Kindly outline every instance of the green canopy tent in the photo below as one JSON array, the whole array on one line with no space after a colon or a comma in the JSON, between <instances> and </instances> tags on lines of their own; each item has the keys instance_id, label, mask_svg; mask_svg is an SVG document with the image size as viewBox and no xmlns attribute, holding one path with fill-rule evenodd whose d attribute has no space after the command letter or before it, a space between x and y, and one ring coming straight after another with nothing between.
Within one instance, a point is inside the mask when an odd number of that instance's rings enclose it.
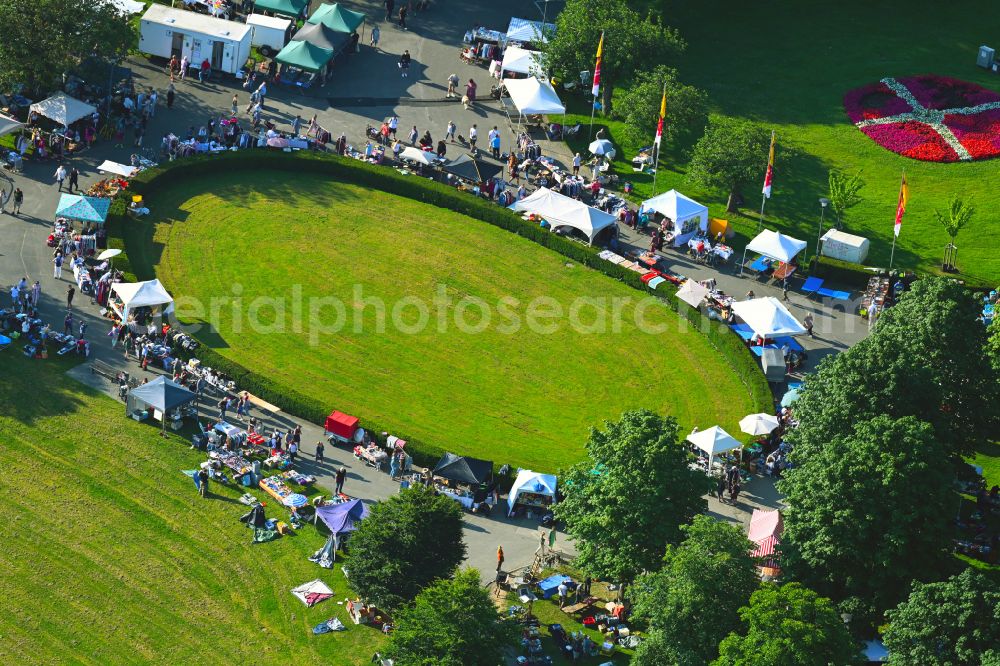
<instances>
[{"instance_id":1,"label":"green canopy tent","mask_svg":"<svg viewBox=\"0 0 1000 666\"><path fill-rule=\"evenodd\" d=\"M307 22L313 24L321 23L334 31L349 34L355 32L360 25L364 23L366 16L362 13L341 8L339 4L323 4L308 18Z\"/></svg>"},{"instance_id":2,"label":"green canopy tent","mask_svg":"<svg viewBox=\"0 0 1000 666\"><path fill-rule=\"evenodd\" d=\"M350 41L350 35L345 33L337 32L331 29L322 23L312 24L307 23L304 27L297 31L291 41L304 41L322 49L329 50L336 54L340 53Z\"/></svg>"},{"instance_id":3,"label":"green canopy tent","mask_svg":"<svg viewBox=\"0 0 1000 666\"><path fill-rule=\"evenodd\" d=\"M327 65L334 55L333 51L316 46L306 41L290 41L275 57L275 61L281 64L311 72L319 72Z\"/></svg>"},{"instance_id":4,"label":"green canopy tent","mask_svg":"<svg viewBox=\"0 0 1000 666\"><path fill-rule=\"evenodd\" d=\"M257 0L254 4L255 11L268 11L278 15L288 16L294 19L300 17L308 4L309 0Z\"/></svg>"}]
</instances>

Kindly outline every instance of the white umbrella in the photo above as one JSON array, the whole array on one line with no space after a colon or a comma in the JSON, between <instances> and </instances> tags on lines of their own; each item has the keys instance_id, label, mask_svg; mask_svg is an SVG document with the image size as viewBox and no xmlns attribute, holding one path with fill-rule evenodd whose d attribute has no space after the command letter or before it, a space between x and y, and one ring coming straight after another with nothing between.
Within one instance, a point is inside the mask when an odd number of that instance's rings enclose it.
<instances>
[{"instance_id":1,"label":"white umbrella","mask_svg":"<svg viewBox=\"0 0 1000 666\"><path fill-rule=\"evenodd\" d=\"M769 434L779 426L779 421L775 416L764 413L759 413L746 416L739 423L741 430L745 433L756 436Z\"/></svg>"},{"instance_id":2,"label":"white umbrella","mask_svg":"<svg viewBox=\"0 0 1000 666\"><path fill-rule=\"evenodd\" d=\"M599 156L607 155L613 158L615 153L615 150L611 141L604 139L597 139L590 144L588 148L591 153Z\"/></svg>"},{"instance_id":3,"label":"white umbrella","mask_svg":"<svg viewBox=\"0 0 1000 666\"><path fill-rule=\"evenodd\" d=\"M414 147L406 147L400 154L400 158L428 166L431 165L434 154Z\"/></svg>"},{"instance_id":4,"label":"white umbrella","mask_svg":"<svg viewBox=\"0 0 1000 666\"><path fill-rule=\"evenodd\" d=\"M97 258L100 260L110 259L122 253L121 249L111 248L113 249L108 249L99 254Z\"/></svg>"}]
</instances>

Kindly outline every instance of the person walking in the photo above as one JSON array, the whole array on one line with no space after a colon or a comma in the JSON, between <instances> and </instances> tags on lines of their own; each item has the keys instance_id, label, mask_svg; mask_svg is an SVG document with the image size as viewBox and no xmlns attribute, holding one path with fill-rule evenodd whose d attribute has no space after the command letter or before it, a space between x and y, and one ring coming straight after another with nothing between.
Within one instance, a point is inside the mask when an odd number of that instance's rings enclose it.
<instances>
[{"instance_id":1,"label":"person walking","mask_svg":"<svg viewBox=\"0 0 1000 666\"><path fill-rule=\"evenodd\" d=\"M572 163L573 171L573 175L578 177L582 161L580 154L577 152L574 157Z\"/></svg>"},{"instance_id":2,"label":"person walking","mask_svg":"<svg viewBox=\"0 0 1000 666\"><path fill-rule=\"evenodd\" d=\"M784 283L782 287L783 301L788 302L790 301L789 295L789 291L787 287Z\"/></svg>"},{"instance_id":3,"label":"person walking","mask_svg":"<svg viewBox=\"0 0 1000 666\"><path fill-rule=\"evenodd\" d=\"M293 439L288 445L288 452L289 458L292 464L296 463L295 462L298 451L298 444Z\"/></svg>"},{"instance_id":4,"label":"person walking","mask_svg":"<svg viewBox=\"0 0 1000 666\"><path fill-rule=\"evenodd\" d=\"M753 290L752 289L747 292L746 296L746 300L752 300L755 298L755 294Z\"/></svg>"},{"instance_id":5,"label":"person walking","mask_svg":"<svg viewBox=\"0 0 1000 666\"><path fill-rule=\"evenodd\" d=\"M457 89L460 80L457 73L453 73L448 77L447 82L447 98L453 98L458 96Z\"/></svg>"},{"instance_id":6,"label":"person walking","mask_svg":"<svg viewBox=\"0 0 1000 666\"><path fill-rule=\"evenodd\" d=\"M167 108L171 110L175 100L176 90L174 84L171 82L168 87L167 92L166 101L167 99Z\"/></svg>"},{"instance_id":7,"label":"person walking","mask_svg":"<svg viewBox=\"0 0 1000 666\"><path fill-rule=\"evenodd\" d=\"M54 177L58 185L58 190L62 192L63 184L67 176L67 172L64 166L61 163L57 168L54 174Z\"/></svg>"},{"instance_id":8,"label":"person walking","mask_svg":"<svg viewBox=\"0 0 1000 666\"><path fill-rule=\"evenodd\" d=\"M219 409L219 421L225 421L226 415L227 410L229 405L229 400L228 396L223 396L217 405Z\"/></svg>"},{"instance_id":9,"label":"person walking","mask_svg":"<svg viewBox=\"0 0 1000 666\"><path fill-rule=\"evenodd\" d=\"M59 251L57 251L53 259L54 269L53 275L55 279L61 279L61 273L64 259L62 253Z\"/></svg>"},{"instance_id":10,"label":"person walking","mask_svg":"<svg viewBox=\"0 0 1000 666\"><path fill-rule=\"evenodd\" d=\"M23 191L19 188L15 188L12 196L13 200L13 209L12 214L18 217L20 210L21 206L23 202Z\"/></svg>"},{"instance_id":11,"label":"person walking","mask_svg":"<svg viewBox=\"0 0 1000 666\"><path fill-rule=\"evenodd\" d=\"M147 102L148 114L150 118L155 117L155 113L158 100L158 94L155 89L151 89L149 97Z\"/></svg>"},{"instance_id":12,"label":"person walking","mask_svg":"<svg viewBox=\"0 0 1000 666\"><path fill-rule=\"evenodd\" d=\"M315 451L315 458L316 462L324 462L324 452L325 446L323 441L319 440L316 444Z\"/></svg>"},{"instance_id":13,"label":"person walking","mask_svg":"<svg viewBox=\"0 0 1000 666\"><path fill-rule=\"evenodd\" d=\"M231 117L236 117L238 114L238 95L234 94L232 98L231 105Z\"/></svg>"},{"instance_id":14,"label":"person walking","mask_svg":"<svg viewBox=\"0 0 1000 666\"><path fill-rule=\"evenodd\" d=\"M337 494L342 494L344 482L345 482L347 473L346 467L342 467L336 472L335 479L335 489Z\"/></svg>"},{"instance_id":15,"label":"person walking","mask_svg":"<svg viewBox=\"0 0 1000 666\"><path fill-rule=\"evenodd\" d=\"M411 61L411 57L408 50L404 50L403 54L401 55L399 63L399 67L401 71L401 78L408 78L409 69Z\"/></svg>"},{"instance_id":16,"label":"person walking","mask_svg":"<svg viewBox=\"0 0 1000 666\"><path fill-rule=\"evenodd\" d=\"M803 319L803 323L810 338L815 338L813 331L814 324L814 320L812 314L808 313Z\"/></svg>"},{"instance_id":17,"label":"person walking","mask_svg":"<svg viewBox=\"0 0 1000 666\"><path fill-rule=\"evenodd\" d=\"M71 284L67 286L66 299L67 307L68 311L72 309L72 303L75 293L75 287Z\"/></svg>"},{"instance_id":18,"label":"person walking","mask_svg":"<svg viewBox=\"0 0 1000 666\"><path fill-rule=\"evenodd\" d=\"M560 609L564 608L567 600L568 592L568 587L563 580L558 587L559 605Z\"/></svg>"},{"instance_id":19,"label":"person walking","mask_svg":"<svg viewBox=\"0 0 1000 666\"><path fill-rule=\"evenodd\" d=\"M419 135L418 128L414 125L408 134L408 138L411 146L415 146Z\"/></svg>"},{"instance_id":20,"label":"person walking","mask_svg":"<svg viewBox=\"0 0 1000 666\"><path fill-rule=\"evenodd\" d=\"M400 6L398 15L399 17L399 27L403 30L407 30L406 24L406 20L408 13L408 7L405 3Z\"/></svg>"},{"instance_id":21,"label":"person walking","mask_svg":"<svg viewBox=\"0 0 1000 666\"><path fill-rule=\"evenodd\" d=\"M40 298L41 288L40 283L37 279L31 287L31 299L32 307L37 309Z\"/></svg>"},{"instance_id":22,"label":"person walking","mask_svg":"<svg viewBox=\"0 0 1000 666\"><path fill-rule=\"evenodd\" d=\"M298 114L292 121L292 130L293 136L297 137L301 133L302 119Z\"/></svg>"},{"instance_id":23,"label":"person walking","mask_svg":"<svg viewBox=\"0 0 1000 666\"><path fill-rule=\"evenodd\" d=\"M498 546L497 553L497 564L496 571L500 572L502 568L505 559L504 552L502 546Z\"/></svg>"},{"instance_id":24,"label":"person walking","mask_svg":"<svg viewBox=\"0 0 1000 666\"><path fill-rule=\"evenodd\" d=\"M738 496L741 490L741 486L738 473L734 478L734 479L730 487L730 498L733 505L736 506L738 505Z\"/></svg>"},{"instance_id":25,"label":"person walking","mask_svg":"<svg viewBox=\"0 0 1000 666\"><path fill-rule=\"evenodd\" d=\"M446 130L445 138L450 140L451 144L455 142L457 127L453 121L449 121Z\"/></svg>"},{"instance_id":26,"label":"person walking","mask_svg":"<svg viewBox=\"0 0 1000 666\"><path fill-rule=\"evenodd\" d=\"M391 21L395 4L394 0L385 0L384 5L386 9L385 21L387 22Z\"/></svg>"},{"instance_id":27,"label":"person walking","mask_svg":"<svg viewBox=\"0 0 1000 666\"><path fill-rule=\"evenodd\" d=\"M67 313L64 319L64 335L70 335L72 331L74 321L73 318L72 313Z\"/></svg>"},{"instance_id":28,"label":"person walking","mask_svg":"<svg viewBox=\"0 0 1000 666\"><path fill-rule=\"evenodd\" d=\"M78 184L79 178L79 173L78 169L74 165L71 169L69 173L69 190L71 194L74 190L79 188Z\"/></svg>"},{"instance_id":29,"label":"person walking","mask_svg":"<svg viewBox=\"0 0 1000 666\"><path fill-rule=\"evenodd\" d=\"M478 139L478 132L477 125L473 124L469 131L469 141L471 149L475 152L477 139Z\"/></svg>"},{"instance_id":30,"label":"person walking","mask_svg":"<svg viewBox=\"0 0 1000 666\"><path fill-rule=\"evenodd\" d=\"M380 28L376 25L371 29L370 44L371 47L377 50L379 42L380 36Z\"/></svg>"},{"instance_id":31,"label":"person walking","mask_svg":"<svg viewBox=\"0 0 1000 666\"><path fill-rule=\"evenodd\" d=\"M727 487L726 476L725 474L720 474L717 481L716 493L719 501L725 503L725 492Z\"/></svg>"},{"instance_id":32,"label":"person walking","mask_svg":"<svg viewBox=\"0 0 1000 666\"><path fill-rule=\"evenodd\" d=\"M187 55L184 55L181 60L180 67L179 77L181 81L184 81L186 77L190 63Z\"/></svg>"}]
</instances>

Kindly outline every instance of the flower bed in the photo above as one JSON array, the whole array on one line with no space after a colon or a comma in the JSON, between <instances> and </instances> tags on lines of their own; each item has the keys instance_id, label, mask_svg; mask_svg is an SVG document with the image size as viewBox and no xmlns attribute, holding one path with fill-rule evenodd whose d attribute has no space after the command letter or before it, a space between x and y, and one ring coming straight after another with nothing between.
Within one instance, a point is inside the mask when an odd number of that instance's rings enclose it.
<instances>
[{"instance_id":1,"label":"flower bed","mask_svg":"<svg viewBox=\"0 0 1000 666\"><path fill-rule=\"evenodd\" d=\"M889 78L849 91L844 98L845 110L853 123L874 141L888 150L904 156L925 161L943 162L970 161L1000 156L1000 94L972 83L939 76L917 76L899 79Z\"/></svg>"}]
</instances>

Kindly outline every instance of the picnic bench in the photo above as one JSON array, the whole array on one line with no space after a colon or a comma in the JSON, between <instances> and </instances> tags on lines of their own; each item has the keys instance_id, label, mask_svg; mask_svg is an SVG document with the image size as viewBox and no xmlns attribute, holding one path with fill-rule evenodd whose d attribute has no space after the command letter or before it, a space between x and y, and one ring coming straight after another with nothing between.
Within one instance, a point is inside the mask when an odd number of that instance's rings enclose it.
<instances>
[{"instance_id":1,"label":"picnic bench","mask_svg":"<svg viewBox=\"0 0 1000 666\"><path fill-rule=\"evenodd\" d=\"M571 615L582 612L594 606L599 601L596 597L590 596L582 601L563 607L564 612Z\"/></svg>"}]
</instances>

